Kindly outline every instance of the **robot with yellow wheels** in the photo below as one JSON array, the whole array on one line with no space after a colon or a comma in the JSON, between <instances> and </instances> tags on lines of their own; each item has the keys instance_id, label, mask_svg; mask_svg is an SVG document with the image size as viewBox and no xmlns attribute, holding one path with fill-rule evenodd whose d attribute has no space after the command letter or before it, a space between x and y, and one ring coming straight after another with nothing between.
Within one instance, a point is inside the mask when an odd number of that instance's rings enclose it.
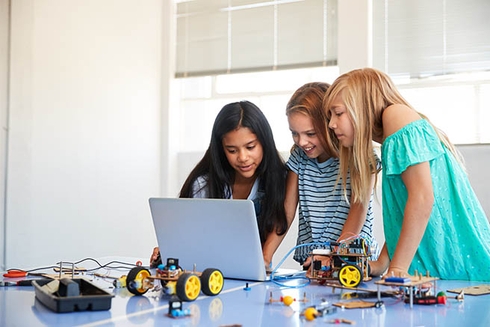
<instances>
[{"instance_id":1,"label":"robot with yellow wheels","mask_svg":"<svg viewBox=\"0 0 490 327\"><path fill-rule=\"evenodd\" d=\"M312 251L312 264L310 269L307 274L310 279L318 281L319 284L324 284L329 280L337 280L343 286L349 288L355 288L363 281L370 281L368 260L371 254L369 244L362 238L358 237L340 242L330 242L330 249L316 249Z\"/></svg>"},{"instance_id":2,"label":"robot with yellow wheels","mask_svg":"<svg viewBox=\"0 0 490 327\"><path fill-rule=\"evenodd\" d=\"M224 284L224 278L220 270L213 268L207 268L202 273L194 271L184 271L178 264L178 259L168 257L166 266L161 265L157 268L156 275L152 276L149 270L143 267L136 267L130 270L127 276L126 283L127 289L133 294L138 295L142 295L150 289L154 287L154 280L160 280L165 292L170 295L177 295L180 300L185 301L194 301L199 295L201 291L206 295L211 296L217 296L221 291Z\"/></svg>"}]
</instances>

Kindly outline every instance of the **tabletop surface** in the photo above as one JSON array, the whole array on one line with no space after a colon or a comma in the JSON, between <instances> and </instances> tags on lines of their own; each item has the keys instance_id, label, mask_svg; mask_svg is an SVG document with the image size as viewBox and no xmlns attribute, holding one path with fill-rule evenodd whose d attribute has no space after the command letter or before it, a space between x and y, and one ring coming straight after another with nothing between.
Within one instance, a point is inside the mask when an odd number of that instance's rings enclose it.
<instances>
[{"instance_id":1,"label":"tabletop surface","mask_svg":"<svg viewBox=\"0 0 490 327\"><path fill-rule=\"evenodd\" d=\"M490 283L478 282L436 280L434 295L441 291L446 292L447 304L424 305L414 304L412 308L401 299L392 297L382 297L383 306L370 308L347 308L352 301L377 302L377 297L363 297L366 292L336 289L300 278L286 279L276 282L250 282L226 279L221 293L213 297L201 295L194 302L183 302L183 308L191 311L191 317L171 318L167 316L170 296L158 291L151 290L141 296L136 296L129 293L126 288L114 288L113 279L98 277L88 274L83 277L89 279L97 286L114 295L110 310L56 313L44 306L36 297L33 286L14 286L0 287L0 326L126 326L130 325L147 326L318 326L327 326L343 319L358 326L490 326L490 294L476 295L465 294L463 301L456 299L457 294L447 291L470 287L480 290L490 290ZM333 312L308 322L302 314L307 307L321 305L331 308L335 304ZM363 289L386 291L398 289L393 287L379 286L374 280L358 285ZM295 299L289 307L279 300L287 295ZM110 275L128 273L128 269L112 270Z\"/></svg>"}]
</instances>

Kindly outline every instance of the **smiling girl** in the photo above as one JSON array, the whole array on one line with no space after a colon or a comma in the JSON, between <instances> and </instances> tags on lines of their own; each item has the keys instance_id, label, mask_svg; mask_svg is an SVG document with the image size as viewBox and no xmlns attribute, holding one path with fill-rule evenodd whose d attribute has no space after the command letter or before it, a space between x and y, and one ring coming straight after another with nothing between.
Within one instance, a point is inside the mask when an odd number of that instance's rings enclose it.
<instances>
[{"instance_id":1,"label":"smiling girl","mask_svg":"<svg viewBox=\"0 0 490 327\"><path fill-rule=\"evenodd\" d=\"M287 165L288 169L285 206L289 227L294 219L297 207L299 202L299 220L297 244L302 244L316 242L340 241L353 236L361 236L371 242L374 258L377 258L377 244L373 236L373 230L372 189L366 192L366 196L372 198L366 206L359 203L350 204L345 200L351 197L349 186L347 191L347 198L343 195L341 186L337 184L339 163L336 147L335 138L328 133L325 116L322 105L325 94L329 86L327 83L316 82L306 84L299 88L292 96L287 105L286 110L289 126L294 143ZM303 246L296 249L294 259L306 268L310 265L310 247ZM349 176L345 178L349 185Z\"/></svg>"}]
</instances>

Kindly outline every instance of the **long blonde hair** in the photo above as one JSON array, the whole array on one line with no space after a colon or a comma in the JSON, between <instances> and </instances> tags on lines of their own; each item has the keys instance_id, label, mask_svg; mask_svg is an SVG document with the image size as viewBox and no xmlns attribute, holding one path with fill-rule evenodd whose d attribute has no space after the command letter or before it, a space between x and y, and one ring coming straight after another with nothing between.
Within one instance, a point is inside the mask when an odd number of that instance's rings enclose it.
<instances>
[{"instance_id":1,"label":"long blonde hair","mask_svg":"<svg viewBox=\"0 0 490 327\"><path fill-rule=\"evenodd\" d=\"M382 114L385 109L394 104L402 104L414 109L401 95L388 75L378 70L370 68L364 68L345 73L336 79L327 92L324 103L324 109L329 120L330 118L330 110L333 99L340 95L354 128L355 134L352 148L340 147L340 170L339 174L345 194L347 173L350 173L350 180L354 203L368 204L372 175L378 173L377 162L373 148L373 137L383 138ZM447 136L430 122L425 115L418 113L421 117L431 123L443 144L452 152L458 161L462 164L462 158Z\"/></svg>"}]
</instances>

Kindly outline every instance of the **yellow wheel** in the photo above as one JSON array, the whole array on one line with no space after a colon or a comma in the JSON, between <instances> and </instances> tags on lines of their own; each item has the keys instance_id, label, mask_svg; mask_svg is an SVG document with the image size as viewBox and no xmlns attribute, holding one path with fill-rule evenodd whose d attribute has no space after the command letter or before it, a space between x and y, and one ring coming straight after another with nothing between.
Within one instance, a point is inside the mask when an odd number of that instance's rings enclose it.
<instances>
[{"instance_id":1,"label":"yellow wheel","mask_svg":"<svg viewBox=\"0 0 490 327\"><path fill-rule=\"evenodd\" d=\"M183 301L194 301L199 295L201 288L201 283L199 278L196 274L190 273L184 273L178 277L176 288L176 293L179 298Z\"/></svg>"},{"instance_id":2,"label":"yellow wheel","mask_svg":"<svg viewBox=\"0 0 490 327\"><path fill-rule=\"evenodd\" d=\"M208 268L203 271L200 278L202 285L202 291L205 295L212 296L218 295L221 291L223 287L224 283L224 278L220 270L212 268Z\"/></svg>"},{"instance_id":3,"label":"yellow wheel","mask_svg":"<svg viewBox=\"0 0 490 327\"><path fill-rule=\"evenodd\" d=\"M130 270L127 276L126 281L126 286L128 290L133 294L137 295L141 295L147 292L153 285L153 284L145 278L152 276L149 270L145 268L141 267L135 267Z\"/></svg>"},{"instance_id":4,"label":"yellow wheel","mask_svg":"<svg viewBox=\"0 0 490 327\"><path fill-rule=\"evenodd\" d=\"M353 288L358 286L360 284L362 275L360 270L357 266L353 265L344 265L340 270L338 278L339 278L339 282L344 286Z\"/></svg>"}]
</instances>

